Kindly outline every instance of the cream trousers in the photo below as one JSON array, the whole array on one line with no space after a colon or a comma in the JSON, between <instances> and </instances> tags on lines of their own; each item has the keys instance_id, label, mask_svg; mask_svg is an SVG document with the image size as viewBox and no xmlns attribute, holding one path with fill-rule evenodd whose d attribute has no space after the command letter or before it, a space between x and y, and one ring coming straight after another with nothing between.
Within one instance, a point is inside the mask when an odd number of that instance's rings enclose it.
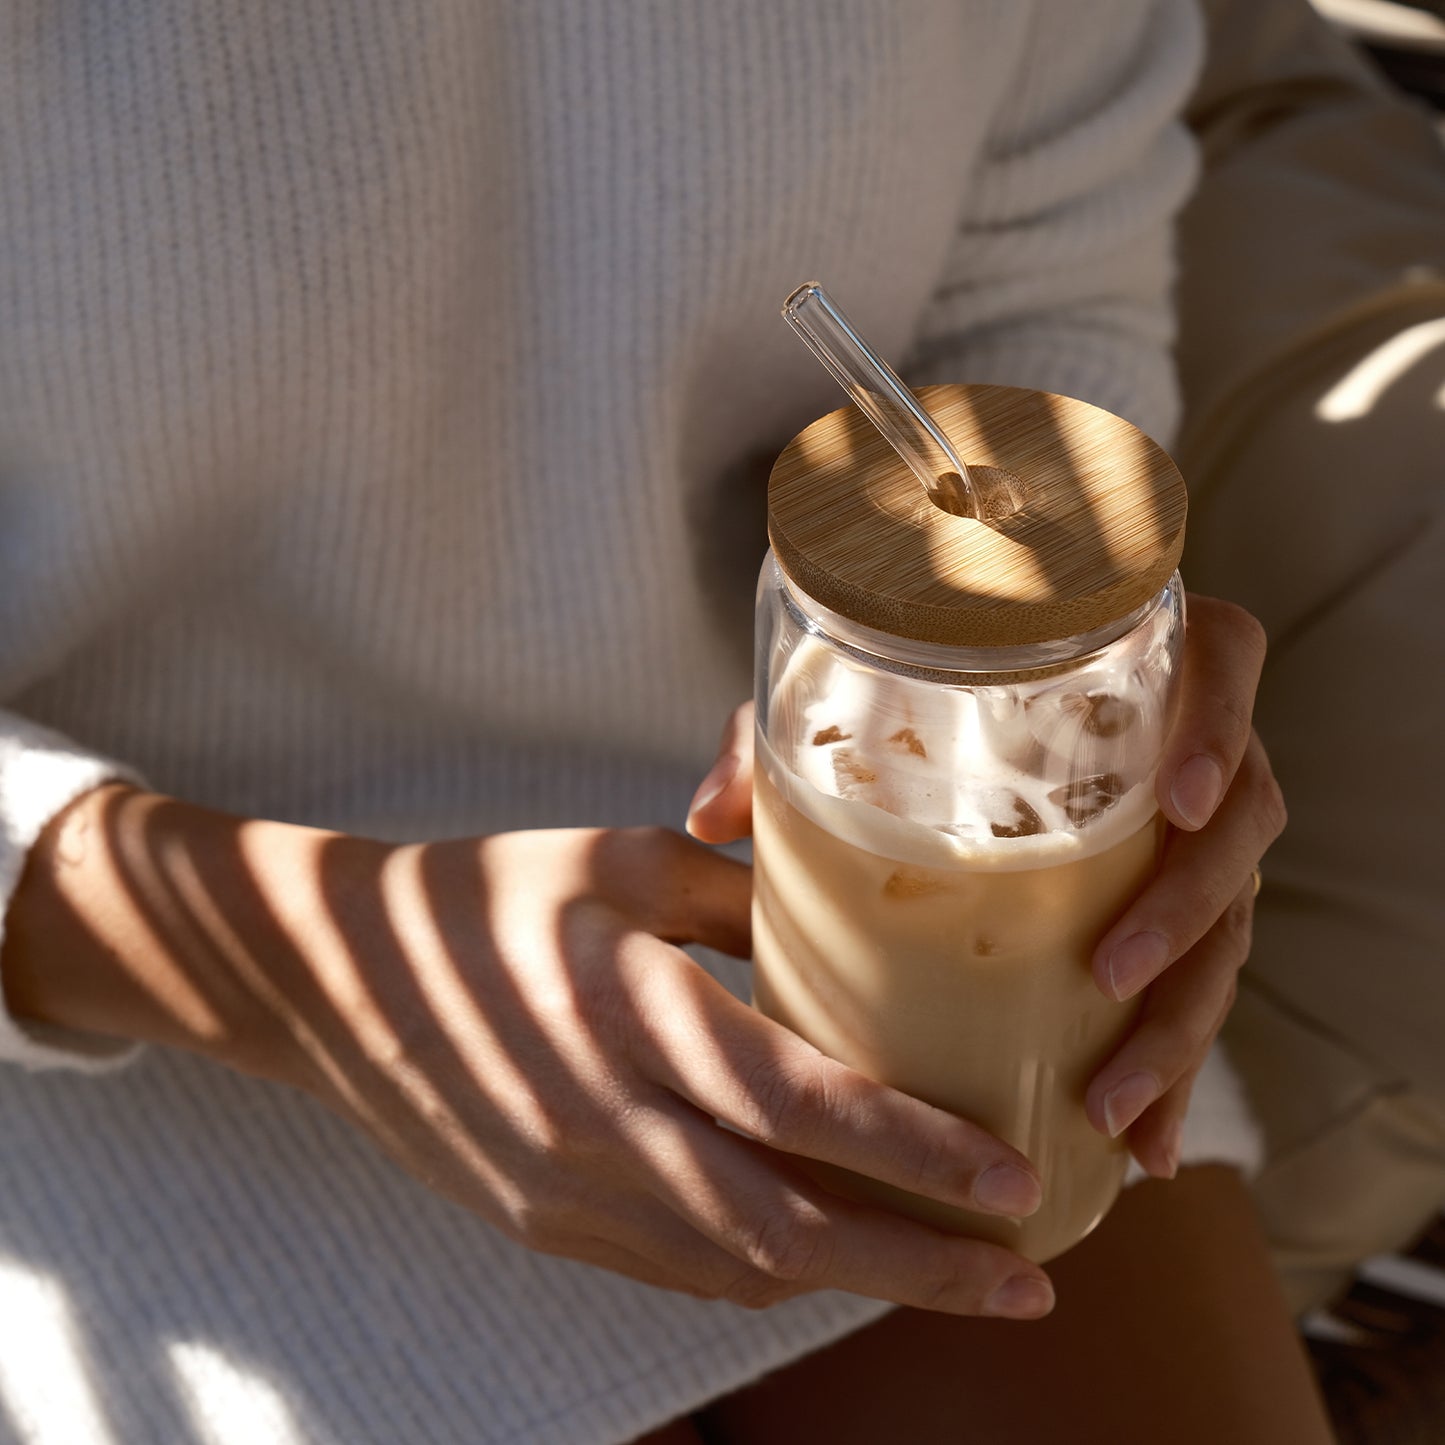
<instances>
[{"instance_id":1,"label":"cream trousers","mask_svg":"<svg viewBox=\"0 0 1445 1445\"><path fill-rule=\"evenodd\" d=\"M1392 94L1297 1L1218 0L1210 6L1211 58L1191 116L1205 149L1205 177L1181 224L1180 357L1187 416L1177 453L1192 495L1184 573L1193 588L1238 600L1265 623L1271 645L1255 717L1290 807L1290 827L1265 860L1252 955L1224 1038L1265 1132L1267 1159L1255 1191L1293 1303L1300 1309L1326 1301L1362 1256L1402 1246L1445 1202L1445 154L1433 119Z\"/></svg>"}]
</instances>

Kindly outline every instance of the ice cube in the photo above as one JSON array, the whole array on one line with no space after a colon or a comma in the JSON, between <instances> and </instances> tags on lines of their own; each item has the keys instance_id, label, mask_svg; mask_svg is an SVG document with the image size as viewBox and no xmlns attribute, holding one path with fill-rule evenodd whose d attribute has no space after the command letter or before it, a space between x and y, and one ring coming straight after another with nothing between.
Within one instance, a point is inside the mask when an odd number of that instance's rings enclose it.
<instances>
[{"instance_id":1,"label":"ice cube","mask_svg":"<svg viewBox=\"0 0 1445 1445\"><path fill-rule=\"evenodd\" d=\"M887 741L892 745L915 756L926 759L928 755L925 745L912 727L903 727L889 737Z\"/></svg>"},{"instance_id":2,"label":"ice cube","mask_svg":"<svg viewBox=\"0 0 1445 1445\"><path fill-rule=\"evenodd\" d=\"M1038 812L1018 793L1003 792L990 799L990 829L995 838L1018 838L1039 835L1047 830Z\"/></svg>"},{"instance_id":3,"label":"ice cube","mask_svg":"<svg viewBox=\"0 0 1445 1445\"><path fill-rule=\"evenodd\" d=\"M1080 828L1092 821L1117 802L1125 791L1124 782L1117 773L1109 772L1076 778L1049 793L1049 801L1063 808L1073 826Z\"/></svg>"},{"instance_id":4,"label":"ice cube","mask_svg":"<svg viewBox=\"0 0 1445 1445\"><path fill-rule=\"evenodd\" d=\"M835 785L837 796L847 798L859 796L863 788L878 781L876 771L866 765L851 749L839 747L832 754Z\"/></svg>"},{"instance_id":5,"label":"ice cube","mask_svg":"<svg viewBox=\"0 0 1445 1445\"><path fill-rule=\"evenodd\" d=\"M1068 694L1061 702L1061 709L1073 715L1087 732L1095 737L1116 738L1129 728L1138 716L1138 708L1118 695L1105 691L1092 691L1087 693Z\"/></svg>"}]
</instances>

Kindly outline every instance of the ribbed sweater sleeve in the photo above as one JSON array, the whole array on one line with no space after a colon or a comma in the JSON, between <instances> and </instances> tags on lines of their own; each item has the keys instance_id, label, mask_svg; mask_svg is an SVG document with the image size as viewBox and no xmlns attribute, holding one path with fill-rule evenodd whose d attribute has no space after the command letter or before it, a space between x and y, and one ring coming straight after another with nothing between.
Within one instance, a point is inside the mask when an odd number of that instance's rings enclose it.
<instances>
[{"instance_id":1,"label":"ribbed sweater sleeve","mask_svg":"<svg viewBox=\"0 0 1445 1445\"><path fill-rule=\"evenodd\" d=\"M0 712L0 946L4 939L3 922L32 846L48 823L71 802L107 780L140 781L130 769L88 751L59 734L9 712ZM94 1072L122 1063L136 1051L129 1046L91 1036L17 1022L6 1007L0 1006L0 1058L33 1068L62 1067Z\"/></svg>"},{"instance_id":2,"label":"ribbed sweater sleeve","mask_svg":"<svg viewBox=\"0 0 1445 1445\"><path fill-rule=\"evenodd\" d=\"M1180 414L1172 352L1173 222L1197 179L1196 149L1178 118L1202 61L1202 27L1196 9L1166 2L1143 7L1113 3L1072 31L1065 55L1050 12L1035 14L1008 101L1001 107L968 193L966 208L940 285L923 320L908 377L915 382L951 380L1023 385L1081 398L1125 417L1167 445Z\"/></svg>"}]
</instances>

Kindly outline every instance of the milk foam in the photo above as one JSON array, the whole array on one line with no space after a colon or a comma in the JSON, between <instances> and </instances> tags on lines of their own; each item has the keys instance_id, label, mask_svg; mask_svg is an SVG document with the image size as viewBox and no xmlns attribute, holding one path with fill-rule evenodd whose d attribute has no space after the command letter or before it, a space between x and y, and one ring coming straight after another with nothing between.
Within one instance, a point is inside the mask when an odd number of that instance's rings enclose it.
<instances>
[{"instance_id":1,"label":"milk foam","mask_svg":"<svg viewBox=\"0 0 1445 1445\"><path fill-rule=\"evenodd\" d=\"M799 638L774 686L768 729L772 744L760 759L788 800L833 835L871 852L918 866L1011 870L1051 866L1106 850L1146 825L1157 811L1152 787L1165 724L1150 675L1161 640L1147 624L1129 639L1061 675L975 689L872 668L810 633Z\"/></svg>"}]
</instances>

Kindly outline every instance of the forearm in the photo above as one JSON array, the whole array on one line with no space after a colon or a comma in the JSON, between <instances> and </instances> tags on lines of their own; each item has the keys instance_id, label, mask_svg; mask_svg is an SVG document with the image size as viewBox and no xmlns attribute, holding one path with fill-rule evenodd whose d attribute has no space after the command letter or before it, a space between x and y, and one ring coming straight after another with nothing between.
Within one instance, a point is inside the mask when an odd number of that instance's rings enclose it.
<instances>
[{"instance_id":1,"label":"forearm","mask_svg":"<svg viewBox=\"0 0 1445 1445\"><path fill-rule=\"evenodd\" d=\"M185 1048L250 1072L301 1081L293 1005L309 974L288 938L275 895L280 879L303 877L308 856L315 858L330 836L307 829L236 818L122 785L108 785L85 794L53 820L33 847L7 914L1 970L7 1003L17 1020Z\"/></svg>"}]
</instances>

